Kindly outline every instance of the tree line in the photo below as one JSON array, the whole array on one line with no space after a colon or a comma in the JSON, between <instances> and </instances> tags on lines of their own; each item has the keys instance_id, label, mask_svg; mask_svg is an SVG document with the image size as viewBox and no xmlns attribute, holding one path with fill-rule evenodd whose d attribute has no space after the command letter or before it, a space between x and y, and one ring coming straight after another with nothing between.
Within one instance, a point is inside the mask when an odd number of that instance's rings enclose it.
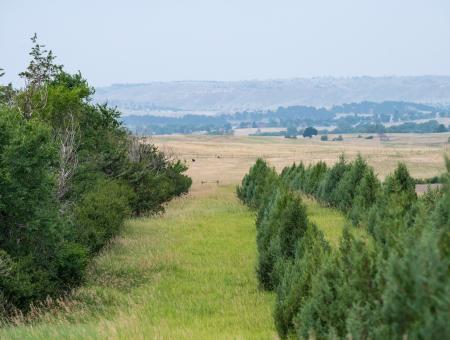
<instances>
[{"instance_id":1,"label":"tree line","mask_svg":"<svg viewBox=\"0 0 450 340\"><path fill-rule=\"evenodd\" d=\"M6 318L18 310L26 313L31 305L66 292L83 282L86 267L92 258L122 229L125 219L132 216L147 215L163 211L165 202L188 191L192 180L183 173L188 169L185 164L162 152L158 148L131 135L120 123L120 112L106 105L94 105L91 100L94 91L80 73L72 74L65 72L62 66L55 63L55 56L34 38L30 64L20 75L26 85L16 90L12 85L0 86L0 317Z\"/></svg>"},{"instance_id":2,"label":"tree line","mask_svg":"<svg viewBox=\"0 0 450 340\"><path fill-rule=\"evenodd\" d=\"M302 163L284 168L280 175L262 159L258 159L245 176L237 190L237 195L244 204L257 211L256 220L258 259L257 264L257 277L262 288L276 292L276 300L273 314L277 331L281 338L293 337L302 338L405 339L441 339L450 337L450 163L446 158L447 172L441 176L442 188L429 191L419 198L415 192L415 183L404 164L399 164L395 171L381 183L373 170L360 155L350 163L343 156L331 167L322 162L306 166ZM303 195L311 197L328 207L341 210L352 221L344 228L339 247L332 247L317 226L308 219L307 209L302 200ZM364 229L367 237L354 237L354 228Z\"/></svg>"}]
</instances>

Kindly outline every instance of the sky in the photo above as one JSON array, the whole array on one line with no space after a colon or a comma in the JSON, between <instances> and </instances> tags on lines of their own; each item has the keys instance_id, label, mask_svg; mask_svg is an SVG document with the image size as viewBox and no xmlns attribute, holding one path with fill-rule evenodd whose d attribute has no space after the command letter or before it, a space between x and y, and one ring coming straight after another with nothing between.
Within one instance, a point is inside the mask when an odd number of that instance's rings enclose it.
<instances>
[{"instance_id":1,"label":"sky","mask_svg":"<svg viewBox=\"0 0 450 340\"><path fill-rule=\"evenodd\" d=\"M74 72L80 70L93 86L103 86L115 83L141 83L155 81L194 80L228 80L271 79L324 76L344 77L365 75L374 76L397 75L450 75L450 0L220 0L38 0L0 0L0 67L7 71L1 82L12 82L17 85L23 84L17 74L25 68L29 60L28 53L31 47L30 37L36 32L40 41L56 53L58 63L64 64L67 71Z\"/></svg>"}]
</instances>

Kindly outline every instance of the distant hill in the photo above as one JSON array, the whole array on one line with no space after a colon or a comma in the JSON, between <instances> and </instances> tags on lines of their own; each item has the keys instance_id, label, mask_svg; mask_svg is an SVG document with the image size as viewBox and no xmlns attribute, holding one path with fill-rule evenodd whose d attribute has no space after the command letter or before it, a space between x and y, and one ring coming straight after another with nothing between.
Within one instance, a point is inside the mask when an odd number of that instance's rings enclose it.
<instances>
[{"instance_id":1,"label":"distant hill","mask_svg":"<svg viewBox=\"0 0 450 340\"><path fill-rule=\"evenodd\" d=\"M197 81L153 82L145 84L126 84L97 88L94 99L99 102L107 101L111 104L115 105L127 115L132 114L138 115L147 114L169 116L181 116L188 113L213 115L220 113L230 113L248 110L265 110L298 105L305 105L317 107L329 107L342 104L369 101L375 102L390 101L404 101L437 105L450 105L450 76L372 77L363 76L347 78L305 78L282 80L256 80L227 82L229 81Z\"/></svg>"}]
</instances>

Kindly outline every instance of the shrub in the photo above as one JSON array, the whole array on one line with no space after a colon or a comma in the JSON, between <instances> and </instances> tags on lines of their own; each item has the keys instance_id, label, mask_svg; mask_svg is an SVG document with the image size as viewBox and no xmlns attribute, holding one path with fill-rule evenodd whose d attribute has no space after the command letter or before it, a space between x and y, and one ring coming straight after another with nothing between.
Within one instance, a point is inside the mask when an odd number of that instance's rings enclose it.
<instances>
[{"instance_id":1,"label":"shrub","mask_svg":"<svg viewBox=\"0 0 450 340\"><path fill-rule=\"evenodd\" d=\"M86 193L76 205L74 209L74 219L77 223L76 227L78 230L75 236L77 242L84 245L92 253L99 251L108 241L119 233L124 221L130 214L129 202L132 195L130 188L115 181L109 181L103 180L96 184L90 191Z\"/></svg>"},{"instance_id":2,"label":"shrub","mask_svg":"<svg viewBox=\"0 0 450 340\"><path fill-rule=\"evenodd\" d=\"M328 135L322 135L320 138L321 141L328 141Z\"/></svg>"},{"instance_id":3,"label":"shrub","mask_svg":"<svg viewBox=\"0 0 450 340\"><path fill-rule=\"evenodd\" d=\"M355 193L363 177L365 172L368 167L367 164L359 154L356 159L349 166L344 173L342 178L339 182L334 193L334 200L337 207L346 214L351 209Z\"/></svg>"},{"instance_id":4,"label":"shrub","mask_svg":"<svg viewBox=\"0 0 450 340\"><path fill-rule=\"evenodd\" d=\"M310 294L311 280L320 266L321 262L325 260L328 256L330 249L322 234L315 225L310 223L307 227L305 234L299 241L294 260L285 262L282 274L276 292L276 301L274 313L275 324L281 337L285 337L290 333L294 332L295 327L294 320L304 303Z\"/></svg>"},{"instance_id":5,"label":"shrub","mask_svg":"<svg viewBox=\"0 0 450 340\"><path fill-rule=\"evenodd\" d=\"M121 178L125 180L132 189L134 194L131 201L131 206L132 210L135 215L150 214L163 211L163 204L169 201L174 197L187 193L192 183L191 179L183 174L187 169L186 165L179 161L173 162L167 159L165 155L161 152L153 145L139 143L135 148L138 148L137 155L131 158L131 161Z\"/></svg>"},{"instance_id":6,"label":"shrub","mask_svg":"<svg viewBox=\"0 0 450 340\"><path fill-rule=\"evenodd\" d=\"M327 173L327 166L325 162L319 162L314 165L310 165L306 170L302 185L302 190L306 193L313 196L317 193L321 181Z\"/></svg>"},{"instance_id":7,"label":"shrub","mask_svg":"<svg viewBox=\"0 0 450 340\"><path fill-rule=\"evenodd\" d=\"M259 282L264 289L271 290L273 287L272 277L275 263L278 254L276 252L280 250L278 246L279 240L279 222L282 213L286 206L289 195L281 186L271 197L270 201L264 206L264 210L260 209L258 213L257 236L258 259L257 264L257 274Z\"/></svg>"},{"instance_id":8,"label":"shrub","mask_svg":"<svg viewBox=\"0 0 450 340\"><path fill-rule=\"evenodd\" d=\"M438 245L440 236L431 228L426 228L418 239L412 239L408 236L404 245L405 249L405 255L394 251L390 254L384 276L386 282L382 297L383 303L381 310L381 323L378 332L388 338L393 338L400 334L404 334L412 339L429 338L448 338L450 334L450 329L449 325L450 319L448 312L450 305L450 281L448 273L450 266L449 258L440 253Z\"/></svg>"},{"instance_id":9,"label":"shrub","mask_svg":"<svg viewBox=\"0 0 450 340\"><path fill-rule=\"evenodd\" d=\"M341 155L337 163L335 163L333 167L329 168L325 175L320 183L317 193L317 198L325 204L332 206L337 206L338 201L339 197L336 196L336 189L338 185L348 168L349 167L345 160L344 155Z\"/></svg>"},{"instance_id":10,"label":"shrub","mask_svg":"<svg viewBox=\"0 0 450 340\"><path fill-rule=\"evenodd\" d=\"M449 277L450 259L450 161L446 160L448 171L442 176L443 188L437 191L430 191L419 199L415 193L415 181L409 174L404 164L399 164L396 170L381 185L373 171L360 156L354 162L346 163L342 156L338 163L328 169L320 163L305 168L302 163L283 169L277 191L266 191L257 216L258 278L263 288L276 290L276 300L274 312L275 325L281 338L294 337L379 339L406 337L416 339L429 338L448 338L450 334L448 309L450 305ZM308 222L306 211L299 196L291 190L298 190L315 197L321 197L321 201L347 212L354 222L367 229L369 238L363 240L352 237L351 226L344 229L339 248L332 251L315 225ZM327 196L334 192L334 201ZM315 190L318 181L320 190Z\"/></svg>"},{"instance_id":11,"label":"shrub","mask_svg":"<svg viewBox=\"0 0 450 340\"><path fill-rule=\"evenodd\" d=\"M376 200L381 188L381 183L377 178L372 168L369 167L365 169L362 179L357 187L349 215L352 222L356 225L360 224L365 218L372 205L375 204Z\"/></svg>"},{"instance_id":12,"label":"shrub","mask_svg":"<svg viewBox=\"0 0 450 340\"><path fill-rule=\"evenodd\" d=\"M26 81L26 86L19 90L0 85L0 314L5 317L14 310L28 311L31 304L62 293L83 281L85 268L92 256L120 231L124 221L130 214L130 204L136 213L151 213L162 210L163 203L188 191L192 180L183 174L187 167L180 162L169 158L153 146L146 145L130 135L120 124L120 112L105 105L95 105L89 100L94 91L80 73L71 75L63 71L62 66L54 64L54 55L39 45L33 36L32 60L26 71L20 74Z\"/></svg>"},{"instance_id":13,"label":"shrub","mask_svg":"<svg viewBox=\"0 0 450 340\"><path fill-rule=\"evenodd\" d=\"M258 159L255 164L250 168L249 173L244 176L241 186L237 186L237 195L242 202L254 209L258 209L261 205L265 196L266 196L269 191L273 191L274 184L277 182L278 177L274 169L269 167L265 161L261 159Z\"/></svg>"}]
</instances>

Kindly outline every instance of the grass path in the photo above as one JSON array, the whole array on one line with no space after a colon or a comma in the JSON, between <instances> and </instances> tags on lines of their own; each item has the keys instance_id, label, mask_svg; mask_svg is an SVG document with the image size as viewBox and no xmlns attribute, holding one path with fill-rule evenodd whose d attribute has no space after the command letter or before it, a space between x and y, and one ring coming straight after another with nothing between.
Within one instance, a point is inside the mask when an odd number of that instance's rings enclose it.
<instances>
[{"instance_id":1,"label":"grass path","mask_svg":"<svg viewBox=\"0 0 450 340\"><path fill-rule=\"evenodd\" d=\"M123 234L97 258L89 270L87 282L68 298L58 303L46 313L38 312L38 318L31 324L22 324L0 330L0 339L158 339L277 339L272 317L274 295L258 289L255 272L256 250L255 215L237 201L233 186L228 186L203 192L171 202L165 214L157 217L136 219L129 221ZM316 201L305 198L309 217L323 231L326 238L333 246L337 247L346 220L340 212L320 206ZM362 233L355 228L354 233Z\"/></svg>"},{"instance_id":2,"label":"grass path","mask_svg":"<svg viewBox=\"0 0 450 340\"><path fill-rule=\"evenodd\" d=\"M91 338L142 339L146 338L175 339L185 338L204 339L210 338L271 339L276 338L272 317L273 296L258 289L254 271L256 255L254 215L236 201L232 187L227 187L205 194L178 200L170 204L165 214L160 217L133 220L128 223L125 233L95 261L90 270L87 283L77 290L72 297L41 317L40 321L30 325L21 325L0 330L0 338L26 339L31 338Z\"/></svg>"}]
</instances>

